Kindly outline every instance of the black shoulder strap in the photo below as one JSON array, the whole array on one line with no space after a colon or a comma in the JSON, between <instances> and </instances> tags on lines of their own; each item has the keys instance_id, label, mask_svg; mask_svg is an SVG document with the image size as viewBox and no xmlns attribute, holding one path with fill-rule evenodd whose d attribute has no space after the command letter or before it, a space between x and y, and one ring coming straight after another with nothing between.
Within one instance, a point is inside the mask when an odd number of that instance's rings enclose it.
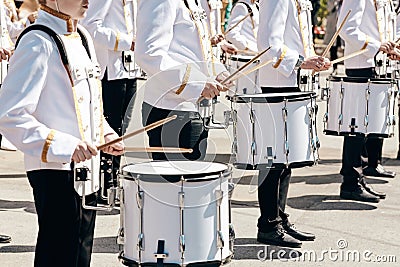
<instances>
[{"instance_id":1,"label":"black shoulder strap","mask_svg":"<svg viewBox=\"0 0 400 267\"><path fill-rule=\"evenodd\" d=\"M255 16L254 15L253 11L251 7L248 3L240 1L235 4L238 4L240 3L243 4L247 7L248 12L249 12L251 17ZM259 7L260 6L256 5L257 9L259 9Z\"/></svg>"},{"instance_id":2,"label":"black shoulder strap","mask_svg":"<svg viewBox=\"0 0 400 267\"><path fill-rule=\"evenodd\" d=\"M24 35L33 30L38 30L42 31L46 33L53 39L56 44L60 54L63 64L67 66L69 65L69 63L64 44L60 36L54 31L50 28L44 25L38 24L33 24L28 27L19 35L15 45L15 49L16 49L20 41L20 40ZM88 45L87 39L86 37L78 27L78 34L80 35L82 42L83 46L84 46L89 58L91 58L91 54Z\"/></svg>"},{"instance_id":3,"label":"black shoulder strap","mask_svg":"<svg viewBox=\"0 0 400 267\"><path fill-rule=\"evenodd\" d=\"M45 32L53 39L56 44L60 54L62 61L64 65L69 65L68 59L65 50L66 52L65 47L62 41L60 36L58 34L48 27L40 24L34 24L24 29L21 33L18 37L18 38L15 45L15 49L17 49L19 43L22 37L29 32L33 30L39 30Z\"/></svg>"}]
</instances>

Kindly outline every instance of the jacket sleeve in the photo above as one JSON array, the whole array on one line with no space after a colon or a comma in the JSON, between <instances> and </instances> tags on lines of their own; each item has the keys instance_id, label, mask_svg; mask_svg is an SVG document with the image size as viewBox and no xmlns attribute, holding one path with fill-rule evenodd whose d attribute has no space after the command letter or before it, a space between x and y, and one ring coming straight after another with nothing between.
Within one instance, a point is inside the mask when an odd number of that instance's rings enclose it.
<instances>
[{"instance_id":1,"label":"jacket sleeve","mask_svg":"<svg viewBox=\"0 0 400 267\"><path fill-rule=\"evenodd\" d=\"M51 129L36 119L34 114L41 95L42 90L46 84L49 66L51 69L50 58L57 59L59 56L57 49L51 41L40 35L32 32L21 38L19 46L10 60L10 67L9 72L5 79L0 92L0 132L15 145L20 150L24 153L34 157L43 157L44 149L49 149L45 153L49 162L56 162L63 163L70 162L72 154L80 140L72 135Z\"/></svg>"},{"instance_id":2,"label":"jacket sleeve","mask_svg":"<svg viewBox=\"0 0 400 267\"><path fill-rule=\"evenodd\" d=\"M234 28L226 35L226 39L229 41L239 49L243 50L248 46L247 44L246 37L241 34L242 26L243 28L243 23L245 23L245 21L243 21ZM234 7L232 11L227 29L229 29L237 23L247 15L248 15L248 10L244 4L238 3L234 6ZM249 16L246 20L251 19Z\"/></svg>"},{"instance_id":3,"label":"jacket sleeve","mask_svg":"<svg viewBox=\"0 0 400 267\"><path fill-rule=\"evenodd\" d=\"M277 63L275 64L277 71L289 78L292 73L299 57L299 53L284 42L284 30L289 19L295 19L289 17L289 5L291 0L260 0L260 20L257 43L259 51L262 51L271 46L271 48L263 57L265 61L276 59Z\"/></svg>"},{"instance_id":4,"label":"jacket sleeve","mask_svg":"<svg viewBox=\"0 0 400 267\"><path fill-rule=\"evenodd\" d=\"M174 25L176 22L179 5L182 5L182 1L170 0L158 1L160 0L147 0L145 1L139 1L137 23L137 34L135 50L136 50L136 61L140 67L149 74L150 80L157 81L162 84L166 91L173 90L183 99L194 99L200 96L205 84L207 77L201 71L196 63L188 63L181 59L179 54L174 54L169 52L169 48L173 41L174 35L179 33L174 32ZM193 42L188 35L187 42ZM153 81L148 81L149 85ZM184 87L190 87L184 90Z\"/></svg>"},{"instance_id":5,"label":"jacket sleeve","mask_svg":"<svg viewBox=\"0 0 400 267\"><path fill-rule=\"evenodd\" d=\"M337 27L339 27L349 10L351 10L351 14L348 19L345 23L343 28L340 33L340 37L344 39L345 43L352 47L358 47L361 49L366 45L367 52L363 55L370 57L374 57L379 50L381 43L379 40L374 39L370 36L360 30L361 20L362 22L363 13L365 12L366 0L360 0L356 1L350 0L344 0L341 9L338 19L337 23Z\"/></svg>"},{"instance_id":6,"label":"jacket sleeve","mask_svg":"<svg viewBox=\"0 0 400 267\"><path fill-rule=\"evenodd\" d=\"M94 42L101 45L105 46L109 50L123 51L124 50L130 50L133 39L132 37L124 33L118 31L118 29L113 29L104 25L104 21L107 16L111 16L109 13L112 4L118 4L123 5L121 1L121 3L114 3L118 0L91 0L89 6L86 16L81 22L82 25L85 26L93 38Z\"/></svg>"}]
</instances>

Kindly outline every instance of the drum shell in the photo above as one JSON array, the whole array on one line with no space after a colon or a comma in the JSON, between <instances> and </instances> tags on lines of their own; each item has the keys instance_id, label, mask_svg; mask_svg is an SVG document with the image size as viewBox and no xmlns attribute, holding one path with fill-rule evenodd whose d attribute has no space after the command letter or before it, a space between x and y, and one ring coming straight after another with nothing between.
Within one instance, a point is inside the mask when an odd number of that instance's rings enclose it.
<instances>
[{"instance_id":1,"label":"drum shell","mask_svg":"<svg viewBox=\"0 0 400 267\"><path fill-rule=\"evenodd\" d=\"M263 94L241 97L239 96L231 99L235 104L237 116L236 129L236 142L237 146L235 166L239 168L250 168L256 166L261 169L270 165L267 158L267 147L272 147L273 162L271 166L282 167L289 166L294 168L313 165L318 159L318 152L313 150L310 144L318 142L315 124L311 124L309 113L309 109L316 106L314 93L289 93L285 94ZM285 148L285 123L283 115L283 110L286 106L287 112L287 137L289 149L288 157L286 157ZM256 152L253 159L252 149L253 133L256 145ZM255 119L254 130L251 121L251 110L253 110ZM312 136L310 133L310 126L312 130Z\"/></svg>"},{"instance_id":2,"label":"drum shell","mask_svg":"<svg viewBox=\"0 0 400 267\"><path fill-rule=\"evenodd\" d=\"M327 104L327 110L325 117L324 133L328 135L339 135L344 136L353 135L383 137L390 137L394 135L395 105L397 91L391 79L373 79L361 78L339 77L331 77L329 83L330 83ZM352 118L355 123L355 127L351 127L352 123Z\"/></svg>"},{"instance_id":3,"label":"drum shell","mask_svg":"<svg viewBox=\"0 0 400 267\"><path fill-rule=\"evenodd\" d=\"M261 93L261 90L259 86L259 70L250 73L244 76L242 76L235 80L235 88L228 91L228 95L232 96L236 94L250 94ZM238 55L234 55L230 57L230 63L229 68L231 73L232 73L241 67L249 62L253 57L251 56ZM243 71L249 70L255 67L260 64L260 60L256 60L248 66Z\"/></svg>"},{"instance_id":4,"label":"drum shell","mask_svg":"<svg viewBox=\"0 0 400 267\"><path fill-rule=\"evenodd\" d=\"M140 174L124 171L123 185L125 205L124 226L125 234L124 257L137 263L157 263L154 254L157 250L158 240L165 240L165 251L169 254L163 263L182 264L179 240L180 232L179 192L184 191L184 229L185 243L184 264L217 261L221 261L221 250L217 248L217 211L216 190L222 190L223 194L221 205L221 229L225 242L222 252L222 261L230 256L229 245L229 218L228 185L227 176L231 173L225 170L222 174L200 174L195 178L177 182L171 182L164 179L158 175L154 175L155 181L151 182L151 175L147 175L146 179L142 180ZM140 233L139 225L140 211L137 204L136 197L138 190L142 190L144 194L143 219L144 248L140 260L137 248L137 238ZM197 164L195 161L186 164ZM165 162L164 166L169 165Z\"/></svg>"}]
</instances>

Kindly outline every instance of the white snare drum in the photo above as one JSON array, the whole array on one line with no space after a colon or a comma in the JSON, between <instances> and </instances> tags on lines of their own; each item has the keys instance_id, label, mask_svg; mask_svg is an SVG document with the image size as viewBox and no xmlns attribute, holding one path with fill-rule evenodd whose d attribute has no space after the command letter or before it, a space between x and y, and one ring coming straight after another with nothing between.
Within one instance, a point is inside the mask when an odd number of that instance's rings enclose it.
<instances>
[{"instance_id":1,"label":"white snare drum","mask_svg":"<svg viewBox=\"0 0 400 267\"><path fill-rule=\"evenodd\" d=\"M248 169L256 166L259 168L267 168L272 166L279 167L289 166L293 168L314 165L318 159L318 154L319 142L316 129L316 115L317 109L315 93L297 92L293 93L280 93L245 95L238 95L231 98L235 105L233 113L234 129L234 139L233 152L236 156L235 167Z\"/></svg>"},{"instance_id":2,"label":"white snare drum","mask_svg":"<svg viewBox=\"0 0 400 267\"><path fill-rule=\"evenodd\" d=\"M123 263L127 265L131 264L154 265L158 260L169 266L182 266L188 264L194 266L209 263L218 266L232 255L229 249L229 214L228 191L228 177L231 171L226 164L208 162L168 161L156 161L125 166L123 170L124 211L124 234L125 238L123 256Z\"/></svg>"},{"instance_id":3,"label":"white snare drum","mask_svg":"<svg viewBox=\"0 0 400 267\"><path fill-rule=\"evenodd\" d=\"M253 94L261 92L259 85L259 71L257 70L235 80L236 85L234 90L236 91L234 93L232 89L228 91L228 95L243 94ZM254 56L234 55L230 56L230 62L229 69L231 73L232 73L250 61ZM257 66L261 61L257 60L244 69L244 72L253 68Z\"/></svg>"},{"instance_id":4,"label":"white snare drum","mask_svg":"<svg viewBox=\"0 0 400 267\"><path fill-rule=\"evenodd\" d=\"M329 83L330 83L327 102L327 110L324 117L324 133L328 135L353 135L385 137L390 137L394 135L395 115L395 102L397 91L394 85L394 81L389 79L375 79L347 77L331 77Z\"/></svg>"}]
</instances>

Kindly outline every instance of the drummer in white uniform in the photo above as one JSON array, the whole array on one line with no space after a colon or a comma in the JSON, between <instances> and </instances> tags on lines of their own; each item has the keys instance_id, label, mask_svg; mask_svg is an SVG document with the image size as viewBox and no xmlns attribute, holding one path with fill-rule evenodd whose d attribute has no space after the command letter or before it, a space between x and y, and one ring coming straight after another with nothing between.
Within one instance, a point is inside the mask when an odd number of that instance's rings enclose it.
<instances>
[{"instance_id":1,"label":"drummer in white uniform","mask_svg":"<svg viewBox=\"0 0 400 267\"><path fill-rule=\"evenodd\" d=\"M258 33L258 48L260 52L270 46L271 50L262 59L261 63L267 60L275 61L260 70L260 85L263 93L299 92L298 70L302 69L319 71L326 70L331 66L330 62L327 58L316 56L313 48L312 27L310 18L311 2L304 0L260 0L260 21ZM291 175L291 168L284 168L280 169L274 168L272 169L260 170L259 179L258 197L261 215L258 220L258 229L257 240L262 243L281 246L300 247L301 241L314 240L315 235L297 230L289 221L285 209L289 184Z\"/></svg>"},{"instance_id":2,"label":"drummer in white uniform","mask_svg":"<svg viewBox=\"0 0 400 267\"><path fill-rule=\"evenodd\" d=\"M227 29L229 29L235 25L246 16L251 13L245 20L241 22L234 28L226 34L226 39L233 44L240 50L239 54L249 55L253 55L258 52L257 45L257 36L259 21L259 10L258 1L254 0L243 0L236 3L233 8L229 20Z\"/></svg>"},{"instance_id":3,"label":"drummer in white uniform","mask_svg":"<svg viewBox=\"0 0 400 267\"><path fill-rule=\"evenodd\" d=\"M399 55L399 50L394 48L393 35L395 15L394 16L390 0L362 0L358 1L344 0L338 20L338 23L342 21L350 9L351 11L349 18L344 24L343 29L340 33L340 37L345 41L345 55L358 51L363 48L368 50L364 53L344 61L347 76L353 77L376 78L378 75L376 69L376 56L386 57L387 54ZM379 202L379 200L385 198L385 193L375 191L365 180L363 176L394 177L395 173L385 170L381 164L382 156L382 152L383 138L367 138L355 136L345 136L343 146L342 167L340 172L343 176L343 181L341 185L340 194L341 198L369 202ZM363 149L366 149L368 160L368 166L362 170L362 162L361 155ZM383 60L383 64L386 64L386 60Z\"/></svg>"},{"instance_id":4,"label":"drummer in white uniform","mask_svg":"<svg viewBox=\"0 0 400 267\"><path fill-rule=\"evenodd\" d=\"M144 102L142 108L142 117L144 126L172 115L178 115L177 119L162 126L147 132L150 146L167 146L193 148L193 153L178 155L169 155L167 159L188 159L193 160L204 159L207 145L208 131L204 128L202 119L198 112L197 102L202 98L211 99L228 89L219 83L228 75L223 65L213 58L208 22L205 11L198 0L185 0L181 1L171 0L160 1L156 0L139 1L137 25L136 58L138 63L146 72L149 76L144 89ZM161 153L152 153L153 159L166 159L168 155Z\"/></svg>"},{"instance_id":5,"label":"drummer in white uniform","mask_svg":"<svg viewBox=\"0 0 400 267\"><path fill-rule=\"evenodd\" d=\"M59 266L70 267L90 267L95 220L95 211L82 209L82 194L85 189L87 205L96 205L96 192L99 187L98 167L99 159L97 145L116 139L118 135L112 130L104 118L102 111L101 89L98 84L99 69L91 37L77 22L84 16L89 4L86 0L63 0L49 1L41 0L42 5L38 17L37 24L44 25L57 34L65 48L65 54L58 48L50 35L42 30L32 30L23 35L10 61L10 69L0 92L0 127L3 134L24 154L25 167L33 193L39 226L39 230L35 252L35 267ZM116 155L123 153L123 143L117 143L104 149L105 152ZM79 173L86 173L89 180L76 183L74 176Z\"/></svg>"},{"instance_id":6,"label":"drummer in white uniform","mask_svg":"<svg viewBox=\"0 0 400 267\"><path fill-rule=\"evenodd\" d=\"M82 25L86 27L91 34L94 41L97 55L101 70L102 89L102 93L104 108L104 114L108 123L119 135L123 135L129 124L133 107L137 85L137 78L141 76L141 71L135 62L134 47L135 49L136 28L137 0L91 0L88 9L87 16L81 21ZM104 190L116 184L116 174L119 169L120 163L120 157L101 153L103 163L110 161L112 162L112 173L108 172L104 172L105 183Z\"/></svg>"},{"instance_id":7,"label":"drummer in white uniform","mask_svg":"<svg viewBox=\"0 0 400 267\"><path fill-rule=\"evenodd\" d=\"M211 38L211 42L213 47L213 52L214 56L217 60L221 60L221 56L223 51L229 54L236 54L238 49L234 45L227 42L226 37L222 34L221 15L221 11L223 4L221 0L201 0L201 5L204 9L206 13L209 24L209 30Z\"/></svg>"}]
</instances>

